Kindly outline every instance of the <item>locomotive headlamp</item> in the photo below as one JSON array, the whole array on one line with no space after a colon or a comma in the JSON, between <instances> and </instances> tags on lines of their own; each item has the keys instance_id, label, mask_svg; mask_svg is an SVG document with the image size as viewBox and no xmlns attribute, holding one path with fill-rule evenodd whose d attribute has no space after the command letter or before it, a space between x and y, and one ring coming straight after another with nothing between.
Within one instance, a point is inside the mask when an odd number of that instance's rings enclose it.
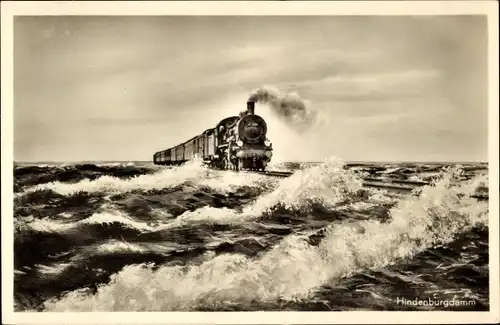
<instances>
[{"instance_id":1,"label":"locomotive headlamp","mask_svg":"<svg viewBox=\"0 0 500 325\"><path fill-rule=\"evenodd\" d=\"M237 145L241 147L242 145L243 147L243 143L240 139L238 142L237 140Z\"/></svg>"},{"instance_id":2,"label":"locomotive headlamp","mask_svg":"<svg viewBox=\"0 0 500 325\"><path fill-rule=\"evenodd\" d=\"M266 139L264 143L266 146L270 146L271 144L271 142L270 141Z\"/></svg>"}]
</instances>

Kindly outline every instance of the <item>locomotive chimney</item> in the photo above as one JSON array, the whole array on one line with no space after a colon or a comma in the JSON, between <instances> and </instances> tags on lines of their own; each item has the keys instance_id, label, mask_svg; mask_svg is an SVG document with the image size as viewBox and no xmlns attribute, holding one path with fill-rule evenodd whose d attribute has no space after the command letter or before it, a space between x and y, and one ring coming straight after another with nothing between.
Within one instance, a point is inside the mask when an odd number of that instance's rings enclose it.
<instances>
[{"instance_id":1,"label":"locomotive chimney","mask_svg":"<svg viewBox=\"0 0 500 325\"><path fill-rule=\"evenodd\" d=\"M252 115L254 114L255 108L255 102L252 101L248 101L247 104L247 114Z\"/></svg>"}]
</instances>

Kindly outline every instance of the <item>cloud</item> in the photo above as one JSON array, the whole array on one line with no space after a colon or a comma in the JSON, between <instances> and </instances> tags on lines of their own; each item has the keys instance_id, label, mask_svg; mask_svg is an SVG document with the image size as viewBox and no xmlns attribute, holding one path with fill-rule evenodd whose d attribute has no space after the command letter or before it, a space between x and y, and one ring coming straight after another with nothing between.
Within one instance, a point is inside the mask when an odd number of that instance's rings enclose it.
<instances>
[{"instance_id":1,"label":"cloud","mask_svg":"<svg viewBox=\"0 0 500 325\"><path fill-rule=\"evenodd\" d=\"M241 111L250 92L264 84L274 85L286 93L295 92L320 114L324 126L299 136L265 107L258 107L257 113L266 115L277 151L285 158L301 153L303 159L318 159L333 154L349 159L368 159L409 155L404 143L416 142L411 150L423 160L429 152L452 156L458 151L469 152L471 157L485 157L487 151L478 145L487 141L486 50L486 19L470 17L203 17L28 17L16 18L14 109L15 159L30 160L73 157L84 159L149 159L151 152L187 139L211 126L221 118ZM129 143L141 143L133 151ZM453 140L452 133L462 140Z\"/></svg>"},{"instance_id":2,"label":"cloud","mask_svg":"<svg viewBox=\"0 0 500 325\"><path fill-rule=\"evenodd\" d=\"M322 79L310 80L296 83L296 85L308 93L309 96L319 99L324 100L328 99L334 101L366 101L389 100L404 97L409 97L423 95L427 95L433 93L440 81L441 73L436 70L428 69L426 70L408 70L387 72L375 74L362 74L364 73L328 76Z\"/></svg>"}]
</instances>

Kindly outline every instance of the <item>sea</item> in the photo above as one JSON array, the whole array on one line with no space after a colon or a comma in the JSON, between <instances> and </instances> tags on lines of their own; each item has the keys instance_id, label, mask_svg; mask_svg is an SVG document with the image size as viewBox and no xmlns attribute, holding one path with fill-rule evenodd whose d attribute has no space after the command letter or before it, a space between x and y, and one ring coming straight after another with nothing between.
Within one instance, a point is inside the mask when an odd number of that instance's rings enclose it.
<instances>
[{"instance_id":1,"label":"sea","mask_svg":"<svg viewBox=\"0 0 500 325\"><path fill-rule=\"evenodd\" d=\"M275 162L267 169L294 172L291 176L283 178L259 174L209 169L196 159L179 166L157 166L146 162L14 163L14 289L15 311L337 311L360 310L489 310L488 199L488 163L381 163L345 162L333 157L320 162ZM365 177L429 182L408 192L363 186Z\"/></svg>"}]
</instances>

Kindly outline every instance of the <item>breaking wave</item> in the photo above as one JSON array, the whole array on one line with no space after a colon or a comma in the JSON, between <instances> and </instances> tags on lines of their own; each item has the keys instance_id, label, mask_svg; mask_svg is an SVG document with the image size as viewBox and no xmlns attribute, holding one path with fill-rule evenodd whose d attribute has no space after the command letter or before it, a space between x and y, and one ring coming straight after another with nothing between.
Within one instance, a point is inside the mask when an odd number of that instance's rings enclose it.
<instances>
[{"instance_id":1,"label":"breaking wave","mask_svg":"<svg viewBox=\"0 0 500 325\"><path fill-rule=\"evenodd\" d=\"M242 187L246 186L264 188L271 186L276 183L264 176L256 174L247 174L231 172L223 172L210 169L199 159L193 159L180 166L162 168L158 171L152 174L140 175L125 179L111 176L102 176L94 180L88 179L84 179L76 183L62 182L58 181L40 184L33 186L18 194L18 197L26 194L43 191L50 191L63 196L69 196L81 193L94 193L103 192L110 194L125 193L137 191L143 192L156 191L175 187L180 185L187 184L201 188L206 187L222 193L230 193Z\"/></svg>"},{"instance_id":2,"label":"breaking wave","mask_svg":"<svg viewBox=\"0 0 500 325\"><path fill-rule=\"evenodd\" d=\"M291 176L280 181L276 189L259 197L255 201L239 210L224 208L205 207L192 211L187 211L165 227L177 227L192 223L238 223L256 219L279 208L290 211L308 212L314 204L320 204L326 209L334 207L356 193L361 187L361 180L353 173L345 169L342 161L332 158L317 166L304 170L299 170Z\"/></svg>"},{"instance_id":3,"label":"breaking wave","mask_svg":"<svg viewBox=\"0 0 500 325\"><path fill-rule=\"evenodd\" d=\"M192 160L181 166L164 169L159 172L153 174L136 176L128 179L122 179L117 177L107 176L102 176L94 180L85 179L75 183L58 182L59 181L36 185L23 192L27 193L42 190L51 190L58 194L69 195L79 192L101 192L105 191L110 193L135 191L139 190L144 191L157 190L176 186L188 181L195 181L207 177L211 171L203 165L202 160Z\"/></svg>"},{"instance_id":4,"label":"breaking wave","mask_svg":"<svg viewBox=\"0 0 500 325\"><path fill-rule=\"evenodd\" d=\"M455 180L460 172L451 170L431 185L423 187L416 196L410 195L394 203L388 212L389 220L331 220L322 230L319 242L315 244L310 241L311 232L304 234L288 234L270 248L253 257L242 254L220 254L203 259L198 263L176 266L159 266L147 263L127 265L120 271L112 275L109 282L99 286L95 292L84 289L75 290L59 298L49 300L44 303L46 311L131 311L208 310L228 309L232 306L248 307L255 302L303 301L312 298L322 285L334 286L343 278L360 271L392 264L404 259L408 259L425 250L452 242L459 235L476 227L487 226L488 218L488 202L481 202L463 193L473 193L486 179L475 179L457 184ZM240 209L205 207L184 213L172 221L156 227L135 223L124 216L96 215L79 223L99 223L113 220L142 231L155 231L162 227L170 228L195 223L219 223L228 224L254 220L271 214L278 209L308 214L314 205L318 204L332 211L345 202L357 209L370 208L360 203L356 198L361 188L361 181L356 175L344 169L342 163L334 159L314 167L299 171L292 176L279 182L274 190L263 194L252 202ZM199 177L197 166L188 177ZM137 185L118 186L114 188L129 188ZM122 245L115 242L110 247Z\"/></svg>"},{"instance_id":5,"label":"breaking wave","mask_svg":"<svg viewBox=\"0 0 500 325\"><path fill-rule=\"evenodd\" d=\"M240 209L218 208L209 206L205 206L193 211L186 211L173 220L165 222L153 227L143 222L137 222L123 212L114 210L110 207L105 205L100 208L105 212L95 213L87 218L76 223L65 222L48 218L36 219L26 223L26 218L20 219L21 223L32 230L43 232L61 232L91 224L119 224L140 231L158 231L193 224L209 223L222 224L240 223L259 218L271 213L277 209L304 212L310 211L313 205L320 205L327 209L331 209L353 196L361 189L361 181L354 173L344 169L343 162L335 158L330 159L319 165L308 169L298 171L288 178L279 180L275 189L260 196L255 200ZM178 185L179 180L185 180L187 175L195 179L200 175L200 171L209 172L205 167L196 164L192 164L172 170L163 171L159 174L143 176L129 180L114 180L113 186L107 187L108 192L123 190L130 190L141 185L148 179L156 181L149 188L162 189L166 186ZM269 177L229 172L220 177L204 178L197 183L200 186L206 186L224 193L236 188L252 185L263 187L269 186ZM42 184L44 190L51 190L61 194L70 195L82 190L81 183L69 185L62 183ZM103 190L98 178L91 187L86 187L85 191L95 189ZM167 172L171 173L181 171L181 176L169 179L162 174ZM165 177L165 182L158 182L159 177Z\"/></svg>"}]
</instances>

